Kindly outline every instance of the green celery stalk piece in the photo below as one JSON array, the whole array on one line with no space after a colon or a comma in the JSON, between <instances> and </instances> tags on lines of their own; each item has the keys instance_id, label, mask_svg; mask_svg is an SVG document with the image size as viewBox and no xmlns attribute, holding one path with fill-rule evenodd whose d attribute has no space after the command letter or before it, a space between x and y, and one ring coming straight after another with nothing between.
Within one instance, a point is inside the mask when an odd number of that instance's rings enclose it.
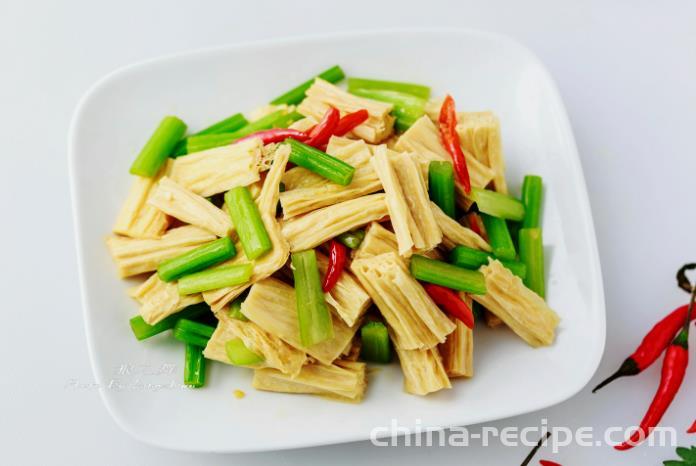
<instances>
[{"instance_id":1,"label":"green celery stalk piece","mask_svg":"<svg viewBox=\"0 0 696 466\"><path fill-rule=\"evenodd\" d=\"M410 268L411 274L418 280L473 294L485 294L486 290L485 277L479 272L465 269L441 261L435 260L419 255L413 255L411 259Z\"/></svg>"},{"instance_id":2,"label":"green celery stalk piece","mask_svg":"<svg viewBox=\"0 0 696 466\"><path fill-rule=\"evenodd\" d=\"M273 128L279 121L284 121L287 111L281 109L250 123L243 127L233 132L218 133L188 136L186 144L186 153L192 153L197 152L231 144L242 138L259 131Z\"/></svg>"},{"instance_id":3,"label":"green celery stalk piece","mask_svg":"<svg viewBox=\"0 0 696 466\"><path fill-rule=\"evenodd\" d=\"M285 143L289 145L291 150L289 161L297 165L307 169L337 184L345 186L349 185L352 181L355 171L354 167L341 160L315 148L311 147L293 139L288 139Z\"/></svg>"},{"instance_id":4,"label":"green celery stalk piece","mask_svg":"<svg viewBox=\"0 0 696 466\"><path fill-rule=\"evenodd\" d=\"M213 335L215 329L211 326L190 320L189 319L181 318L177 322L174 329L180 329L189 333L196 334L204 337L209 338Z\"/></svg>"},{"instance_id":5,"label":"green celery stalk piece","mask_svg":"<svg viewBox=\"0 0 696 466\"><path fill-rule=\"evenodd\" d=\"M179 279L178 284L178 290L180 295L188 295L211 290L244 284L249 281L253 272L253 264L248 263L233 265L221 266L185 276Z\"/></svg>"},{"instance_id":6,"label":"green celery stalk piece","mask_svg":"<svg viewBox=\"0 0 696 466\"><path fill-rule=\"evenodd\" d=\"M130 325L135 337L139 340L143 340L171 329L175 326L177 321L182 318L191 319L195 318L207 312L211 312L209 306L205 303L201 303L189 306L179 312L169 316L157 323L152 325L146 323L142 317L138 315L130 319Z\"/></svg>"},{"instance_id":7,"label":"green celery stalk piece","mask_svg":"<svg viewBox=\"0 0 696 466\"><path fill-rule=\"evenodd\" d=\"M222 133L233 132L249 124L246 118L240 113L236 113L236 114L217 122L210 126L194 134L195 135L215 134Z\"/></svg>"},{"instance_id":8,"label":"green celery stalk piece","mask_svg":"<svg viewBox=\"0 0 696 466\"><path fill-rule=\"evenodd\" d=\"M247 258L251 260L257 259L271 250L273 245L267 232L257 205L254 201L247 187L243 186L239 186L231 189L225 195L225 201L229 215L236 230Z\"/></svg>"},{"instance_id":9,"label":"green celery stalk piece","mask_svg":"<svg viewBox=\"0 0 696 466\"><path fill-rule=\"evenodd\" d=\"M534 175L527 175L524 179L522 189L522 201L525 207L525 215L522 224L522 228L536 228L540 227L540 218L542 197L543 185L541 177Z\"/></svg>"},{"instance_id":10,"label":"green celery stalk piece","mask_svg":"<svg viewBox=\"0 0 696 466\"><path fill-rule=\"evenodd\" d=\"M199 388L205 385L205 375L206 363L203 354L203 350L201 347L187 343L185 346L184 382L185 385L194 388Z\"/></svg>"},{"instance_id":11,"label":"green celery stalk piece","mask_svg":"<svg viewBox=\"0 0 696 466\"><path fill-rule=\"evenodd\" d=\"M361 359L371 362L382 363L389 363L391 360L391 353L390 340L386 326L381 322L374 321L367 323L361 327L361 349L360 353Z\"/></svg>"},{"instance_id":12,"label":"green celery stalk piece","mask_svg":"<svg viewBox=\"0 0 696 466\"><path fill-rule=\"evenodd\" d=\"M343 233L336 237L338 241L347 247L351 249L357 249L362 242L365 236L365 231L360 229L356 230Z\"/></svg>"},{"instance_id":13,"label":"green celery stalk piece","mask_svg":"<svg viewBox=\"0 0 696 466\"><path fill-rule=\"evenodd\" d=\"M294 105L299 104L305 97L306 92L314 82L317 77L332 83L336 83L344 79L345 75L340 66L336 65L315 76L269 102L274 105L282 105L280 104Z\"/></svg>"},{"instance_id":14,"label":"green celery stalk piece","mask_svg":"<svg viewBox=\"0 0 696 466\"><path fill-rule=\"evenodd\" d=\"M488 264L488 257L496 257L492 254L487 252L474 249L464 246L458 244L450 253L450 262L456 266L473 270L477 270L483 265ZM500 262L514 274L524 280L526 276L526 267L524 263L516 261L511 261L501 260Z\"/></svg>"},{"instance_id":15,"label":"green celery stalk piece","mask_svg":"<svg viewBox=\"0 0 696 466\"><path fill-rule=\"evenodd\" d=\"M157 128L145 145L130 168L130 174L146 177L154 177L158 172L174 149L177 144L186 132L187 127L185 123L175 116L167 116L162 120Z\"/></svg>"},{"instance_id":16,"label":"green celery stalk piece","mask_svg":"<svg viewBox=\"0 0 696 466\"><path fill-rule=\"evenodd\" d=\"M426 100L430 98L431 91L430 87L418 84L411 83L390 81L351 77L347 79L349 92L358 89L368 89L386 91L394 91L418 97Z\"/></svg>"},{"instance_id":17,"label":"green celery stalk piece","mask_svg":"<svg viewBox=\"0 0 696 466\"><path fill-rule=\"evenodd\" d=\"M241 312L241 307L243 300L242 298L236 298L230 305L229 312L229 316L234 319L247 322L248 318Z\"/></svg>"},{"instance_id":18,"label":"green celery stalk piece","mask_svg":"<svg viewBox=\"0 0 696 466\"><path fill-rule=\"evenodd\" d=\"M188 274L200 271L231 258L236 255L236 250L234 245L230 238L224 237L188 251L180 255L165 261L160 264L157 269L157 274L162 281L169 282L177 279Z\"/></svg>"},{"instance_id":19,"label":"green celery stalk piece","mask_svg":"<svg viewBox=\"0 0 696 466\"><path fill-rule=\"evenodd\" d=\"M505 220L501 218L491 216L481 212L481 217L485 227L493 253L498 258L504 260L514 260L517 254Z\"/></svg>"},{"instance_id":20,"label":"green celery stalk piece","mask_svg":"<svg viewBox=\"0 0 696 466\"><path fill-rule=\"evenodd\" d=\"M533 291L537 293L540 297L545 298L545 285L544 254L541 228L522 228L519 232L519 239L520 259L526 266L527 270L527 274L524 281L526 286Z\"/></svg>"},{"instance_id":21,"label":"green celery stalk piece","mask_svg":"<svg viewBox=\"0 0 696 466\"><path fill-rule=\"evenodd\" d=\"M175 327L173 333L174 338L184 343L194 345L203 348L207 345L209 338L198 334L189 332L183 329Z\"/></svg>"},{"instance_id":22,"label":"green celery stalk piece","mask_svg":"<svg viewBox=\"0 0 696 466\"><path fill-rule=\"evenodd\" d=\"M248 349L240 338L235 338L225 343L225 349L229 360L232 364L240 366L250 366L262 363L265 359L264 357Z\"/></svg>"},{"instance_id":23,"label":"green celery stalk piece","mask_svg":"<svg viewBox=\"0 0 696 466\"><path fill-rule=\"evenodd\" d=\"M440 207L445 214L454 219L456 214L455 201L455 185L453 165L449 162L441 161L431 161L429 165L428 175L429 179L429 196L432 201Z\"/></svg>"},{"instance_id":24,"label":"green celery stalk piece","mask_svg":"<svg viewBox=\"0 0 696 466\"><path fill-rule=\"evenodd\" d=\"M477 204L479 211L495 217L509 220L520 221L525 217L525 208L522 202L510 196L493 191L472 187L468 197Z\"/></svg>"},{"instance_id":25,"label":"green celery stalk piece","mask_svg":"<svg viewBox=\"0 0 696 466\"><path fill-rule=\"evenodd\" d=\"M312 249L304 251L291 253L291 260L295 284L296 298L296 304L300 333L300 338L303 346L308 347L329 339L333 338L333 326L329 310L327 306L321 284L315 251Z\"/></svg>"}]
</instances>

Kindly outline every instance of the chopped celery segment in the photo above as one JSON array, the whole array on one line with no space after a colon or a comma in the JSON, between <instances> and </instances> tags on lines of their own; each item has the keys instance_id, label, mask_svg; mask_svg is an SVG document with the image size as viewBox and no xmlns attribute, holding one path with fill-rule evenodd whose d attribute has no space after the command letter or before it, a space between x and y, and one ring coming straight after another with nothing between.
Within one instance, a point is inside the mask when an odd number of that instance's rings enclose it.
<instances>
[{"instance_id":1,"label":"chopped celery segment","mask_svg":"<svg viewBox=\"0 0 696 466\"><path fill-rule=\"evenodd\" d=\"M224 343L227 356L230 362L235 365L243 366L255 365L264 362L264 357L250 350L243 342L240 338L235 338Z\"/></svg>"},{"instance_id":2,"label":"chopped celery segment","mask_svg":"<svg viewBox=\"0 0 696 466\"><path fill-rule=\"evenodd\" d=\"M346 76L340 66L336 65L315 76L271 101L271 104L278 105L284 104L291 105L295 105L301 102L305 97L306 92L314 82L317 77L329 82L334 83L341 81Z\"/></svg>"},{"instance_id":3,"label":"chopped celery segment","mask_svg":"<svg viewBox=\"0 0 696 466\"><path fill-rule=\"evenodd\" d=\"M410 268L411 274L418 280L443 286L449 288L474 294L486 294L486 289L485 279L482 273L462 268L440 261L432 259L419 255L414 255L411 259Z\"/></svg>"},{"instance_id":4,"label":"chopped celery segment","mask_svg":"<svg viewBox=\"0 0 696 466\"><path fill-rule=\"evenodd\" d=\"M489 190L472 187L469 197L477 204L479 211L495 217L509 220L520 221L525 217L525 207L522 202L510 196Z\"/></svg>"},{"instance_id":5,"label":"chopped celery segment","mask_svg":"<svg viewBox=\"0 0 696 466\"><path fill-rule=\"evenodd\" d=\"M262 256L271 250L273 246L260 214L258 207L254 201L248 188L244 186L240 186L230 189L225 195L225 201L229 215L236 230L247 258L253 260Z\"/></svg>"},{"instance_id":6,"label":"chopped celery segment","mask_svg":"<svg viewBox=\"0 0 696 466\"><path fill-rule=\"evenodd\" d=\"M391 360L391 352L390 341L387 328L382 322L373 321L367 323L361 327L361 341L360 358L366 361L380 363L389 363Z\"/></svg>"},{"instance_id":7,"label":"chopped celery segment","mask_svg":"<svg viewBox=\"0 0 696 466\"><path fill-rule=\"evenodd\" d=\"M329 339L333 338L333 326L330 314L322 288L315 251L312 249L303 251L291 253L291 260L295 284L296 302L301 341L303 346L308 347Z\"/></svg>"}]
</instances>

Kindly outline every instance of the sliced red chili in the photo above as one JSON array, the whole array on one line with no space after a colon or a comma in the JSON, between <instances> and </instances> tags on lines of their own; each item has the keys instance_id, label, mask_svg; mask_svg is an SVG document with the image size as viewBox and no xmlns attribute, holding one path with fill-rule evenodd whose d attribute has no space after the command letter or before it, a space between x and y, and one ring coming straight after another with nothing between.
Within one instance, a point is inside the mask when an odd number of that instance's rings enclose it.
<instances>
[{"instance_id":1,"label":"sliced red chili","mask_svg":"<svg viewBox=\"0 0 696 466\"><path fill-rule=\"evenodd\" d=\"M322 288L324 292L329 292L335 286L341 275L345 267L347 256L347 248L342 244L336 240L331 240L329 246L329 261L325 277L323 281Z\"/></svg>"},{"instance_id":2,"label":"sliced red chili","mask_svg":"<svg viewBox=\"0 0 696 466\"><path fill-rule=\"evenodd\" d=\"M547 460L542 460L544 459L540 460L540 465L543 466L562 466L561 464L553 461Z\"/></svg>"},{"instance_id":3,"label":"sliced red chili","mask_svg":"<svg viewBox=\"0 0 696 466\"><path fill-rule=\"evenodd\" d=\"M452 158L454 167L459 181L463 186L466 193L470 193L471 187L470 178L466 161L464 154L462 150L458 134L456 130L457 118L455 103L451 96L447 95L443 102L439 116L439 124L441 140L443 145Z\"/></svg>"},{"instance_id":4,"label":"sliced red chili","mask_svg":"<svg viewBox=\"0 0 696 466\"><path fill-rule=\"evenodd\" d=\"M264 145L272 143L281 142L289 138L295 139L301 142L307 140L309 136L305 133L294 129L277 128L279 129L274 129L264 130L248 135L234 142L238 142L254 138L259 138Z\"/></svg>"},{"instance_id":5,"label":"sliced red chili","mask_svg":"<svg viewBox=\"0 0 696 466\"><path fill-rule=\"evenodd\" d=\"M424 283L423 287L436 304L441 307L444 311L463 322L467 327L472 329L474 326L474 317L471 308L462 300L457 292L452 289L429 283Z\"/></svg>"},{"instance_id":6,"label":"sliced red chili","mask_svg":"<svg viewBox=\"0 0 696 466\"><path fill-rule=\"evenodd\" d=\"M332 135L340 119L340 113L335 107L329 107L319 123L310 130L309 137L304 143L317 148L321 147L327 143Z\"/></svg>"},{"instance_id":7,"label":"sliced red chili","mask_svg":"<svg viewBox=\"0 0 696 466\"><path fill-rule=\"evenodd\" d=\"M481 227L481 220L477 213L473 212L467 214L467 221L470 229L482 238L486 239Z\"/></svg>"},{"instance_id":8,"label":"sliced red chili","mask_svg":"<svg viewBox=\"0 0 696 466\"><path fill-rule=\"evenodd\" d=\"M369 117L369 113L366 109L362 109L355 112L347 114L340 118L339 122L334 130L333 135L338 136L343 136L359 125L366 121Z\"/></svg>"}]
</instances>

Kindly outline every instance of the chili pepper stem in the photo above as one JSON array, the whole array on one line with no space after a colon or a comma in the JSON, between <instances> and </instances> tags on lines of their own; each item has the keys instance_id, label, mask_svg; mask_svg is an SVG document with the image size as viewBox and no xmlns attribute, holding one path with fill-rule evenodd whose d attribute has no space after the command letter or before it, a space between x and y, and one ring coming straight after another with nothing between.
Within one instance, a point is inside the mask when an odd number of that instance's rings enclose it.
<instances>
[{"instance_id":1,"label":"chili pepper stem","mask_svg":"<svg viewBox=\"0 0 696 466\"><path fill-rule=\"evenodd\" d=\"M532 449L528 455L521 464L521 466L528 466L536 454L541 448L547 439L551 436L551 432L547 431L545 435L537 442L536 446Z\"/></svg>"},{"instance_id":2,"label":"chili pepper stem","mask_svg":"<svg viewBox=\"0 0 696 466\"><path fill-rule=\"evenodd\" d=\"M640 373L640 369L634 359L629 357L625 360L617 371L609 377L604 380L593 389L591 393L595 393L602 388L619 378L626 376L632 376L636 375Z\"/></svg>"}]
</instances>

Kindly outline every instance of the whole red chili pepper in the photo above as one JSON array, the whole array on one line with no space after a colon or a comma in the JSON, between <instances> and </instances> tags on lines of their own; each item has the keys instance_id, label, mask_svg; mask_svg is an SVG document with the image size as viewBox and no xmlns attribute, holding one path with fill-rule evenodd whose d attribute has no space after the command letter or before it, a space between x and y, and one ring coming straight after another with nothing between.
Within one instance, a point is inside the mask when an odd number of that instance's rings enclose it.
<instances>
[{"instance_id":1,"label":"whole red chili pepper","mask_svg":"<svg viewBox=\"0 0 696 466\"><path fill-rule=\"evenodd\" d=\"M359 125L366 121L369 117L369 113L365 108L360 110L347 114L341 117L336 127L333 132L333 135L338 136L343 136Z\"/></svg>"},{"instance_id":2,"label":"whole red chili pepper","mask_svg":"<svg viewBox=\"0 0 696 466\"><path fill-rule=\"evenodd\" d=\"M473 313L469 306L459 297L458 293L451 289L437 285L424 282L423 287L436 304L441 307L444 311L463 322L468 328L473 329L474 325L474 318Z\"/></svg>"},{"instance_id":3,"label":"whole red chili pepper","mask_svg":"<svg viewBox=\"0 0 696 466\"><path fill-rule=\"evenodd\" d=\"M289 138L295 139L301 142L307 140L309 136L305 133L294 129L289 129L280 128L274 129L264 130L251 134L240 139L234 142L238 142L254 138L259 138L264 145L272 143L281 142Z\"/></svg>"},{"instance_id":4,"label":"whole red chili pepper","mask_svg":"<svg viewBox=\"0 0 696 466\"><path fill-rule=\"evenodd\" d=\"M696 433L696 421L694 421L694 422L691 426L687 431L687 433L691 434Z\"/></svg>"},{"instance_id":5,"label":"whole red chili pepper","mask_svg":"<svg viewBox=\"0 0 696 466\"><path fill-rule=\"evenodd\" d=\"M682 329L667 349L663 363L660 384L651 404L638 429L634 431L629 440L613 448L622 451L632 448L647 438L660 421L671 404L680 388L684 378L689 359L688 350L688 341L691 318L696 297L696 285L691 290L691 297L686 317Z\"/></svg>"},{"instance_id":6,"label":"whole red chili pepper","mask_svg":"<svg viewBox=\"0 0 696 466\"><path fill-rule=\"evenodd\" d=\"M465 192L469 193L471 189L470 178L466 161L464 154L462 150L458 134L456 130L457 118L455 103L451 96L447 95L443 102L439 116L440 135L444 146L452 158L454 167L459 181L464 187Z\"/></svg>"},{"instance_id":7,"label":"whole red chili pepper","mask_svg":"<svg viewBox=\"0 0 696 466\"><path fill-rule=\"evenodd\" d=\"M345 266L347 255L347 248L342 244L336 240L331 239L329 246L329 262L322 286L323 292L329 292L336 284Z\"/></svg>"},{"instance_id":8,"label":"whole red chili pepper","mask_svg":"<svg viewBox=\"0 0 696 466\"><path fill-rule=\"evenodd\" d=\"M305 142L307 145L318 148L326 144L332 135L340 119L340 113L335 107L330 107L323 116L321 121L309 131L309 138Z\"/></svg>"},{"instance_id":9,"label":"whole red chili pepper","mask_svg":"<svg viewBox=\"0 0 696 466\"><path fill-rule=\"evenodd\" d=\"M617 379L626 376L633 376L639 374L653 363L663 352L669 345L674 337L682 326L688 312L688 305L684 305L679 307L656 324L646 335L634 353L625 360L617 371L593 389L593 393ZM696 314L691 317L696 319Z\"/></svg>"}]
</instances>

